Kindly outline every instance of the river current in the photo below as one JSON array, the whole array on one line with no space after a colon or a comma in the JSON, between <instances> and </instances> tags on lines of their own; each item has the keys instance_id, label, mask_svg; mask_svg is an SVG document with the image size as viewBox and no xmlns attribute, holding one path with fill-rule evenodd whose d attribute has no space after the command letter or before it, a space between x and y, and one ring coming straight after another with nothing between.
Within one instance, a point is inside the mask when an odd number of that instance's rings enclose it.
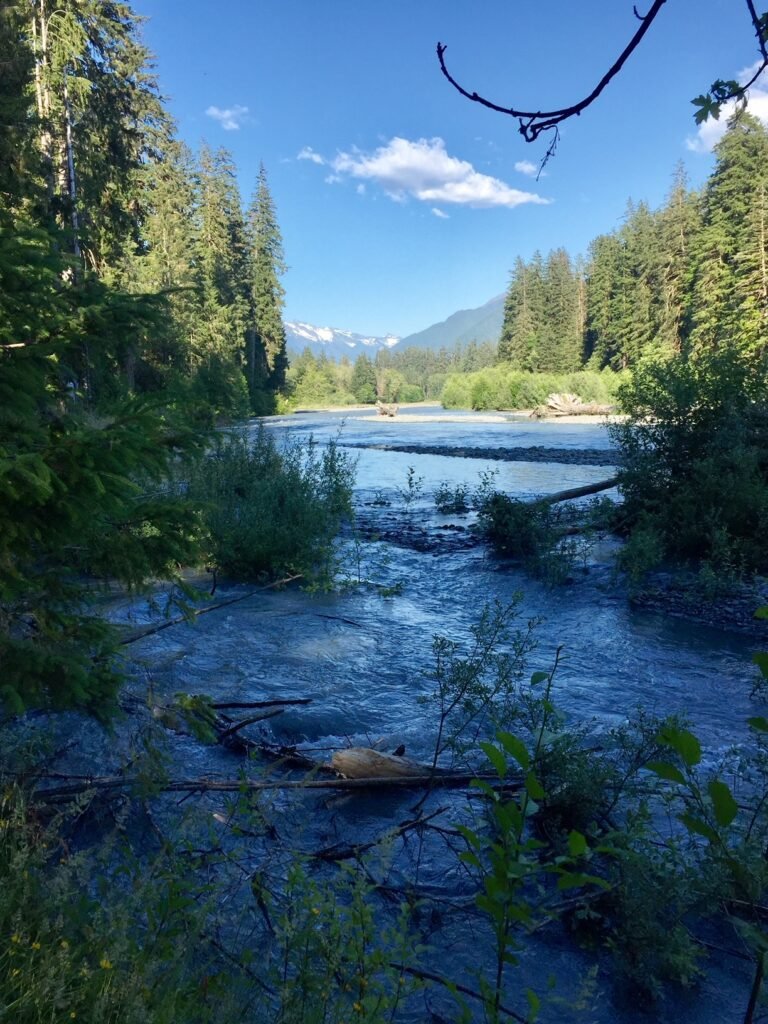
<instances>
[{"instance_id":1,"label":"river current","mask_svg":"<svg viewBox=\"0 0 768 1024\"><path fill-rule=\"evenodd\" d=\"M377 744L390 752L403 743L410 757L429 760L434 740L434 711L420 699L435 686L429 679L435 634L463 640L486 602L519 600L519 620L539 619L528 670L549 669L559 646L564 650L555 685L555 701L572 720L584 722L595 735L625 720L638 705L658 715L684 714L701 740L709 763L747 739L746 719L765 710L749 697L756 670L751 662L755 641L735 633L632 607L612 571L610 545L598 546L564 586L548 587L489 554L481 545L435 545L421 551L407 544L374 539L368 534L343 540L341 574L350 585L330 593L262 590L248 599L145 638L131 649L136 678L151 683L157 694L205 693L220 701L310 697L312 704L287 710L271 722L271 737L326 759L339 747ZM495 487L519 498L541 495L611 477L616 458L605 426L458 414L425 407L392 420L367 412L309 413L268 419L267 428L280 440L312 435L320 443L334 437L357 461L355 501L365 521L398 514L438 538L460 535L444 528L467 524L466 518L437 514L432 494L439 483L476 485L482 472L496 471ZM750 965L713 956L704 983L689 992L675 991L650 1010L640 1010L614 986L606 965L587 1013L564 1009L544 1014L542 1020L599 1022L672 1021L681 1024L741 1020ZM281 821L301 822L309 844L362 840L407 817L414 795L277 798ZM557 930L531 944L519 968L521 980L540 989L554 972L572 996L588 963ZM477 942L460 914L436 929L440 963L448 956L457 972L471 978ZM189 737L175 740L181 775L234 775L230 754L202 746ZM534 446L570 454L588 449L604 452L603 466L556 461L501 461L488 458L489 452ZM422 873L422 883L455 896L465 885L437 852ZM138 624L152 618L152 609L134 603L119 610L119 618ZM250 588L219 584L216 597L236 596ZM418 484L410 502L403 500L409 468ZM391 871L405 878L407 853L398 853Z\"/></svg>"}]
</instances>

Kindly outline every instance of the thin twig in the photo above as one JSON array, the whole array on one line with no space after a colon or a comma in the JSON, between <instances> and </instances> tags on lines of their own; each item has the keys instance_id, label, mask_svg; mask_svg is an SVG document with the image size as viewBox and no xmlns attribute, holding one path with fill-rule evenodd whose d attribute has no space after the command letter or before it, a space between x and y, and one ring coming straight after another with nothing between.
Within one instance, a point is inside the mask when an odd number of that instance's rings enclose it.
<instances>
[{"instance_id":1,"label":"thin twig","mask_svg":"<svg viewBox=\"0 0 768 1024\"><path fill-rule=\"evenodd\" d=\"M487 1000L482 994L442 976L429 971L411 967L391 961L389 966L393 969L421 980L430 981L440 984L451 991L455 991L486 1004ZM529 1018L523 1016L502 1004L495 1008L521 1024L527 1024Z\"/></svg>"},{"instance_id":2,"label":"thin twig","mask_svg":"<svg viewBox=\"0 0 768 1024\"><path fill-rule=\"evenodd\" d=\"M241 595L223 600L199 609L193 609L187 614L180 615L148 628L125 638L120 641L121 646L126 646L146 637L155 634L176 624L187 623L192 619L227 606L243 601L265 591L283 586L301 578L301 573L279 580Z\"/></svg>"},{"instance_id":3,"label":"thin twig","mask_svg":"<svg viewBox=\"0 0 768 1024\"><path fill-rule=\"evenodd\" d=\"M249 725L270 719L283 714L284 708L278 708L263 714L251 717L240 721L218 734L218 738L220 742L224 742L233 736L240 730Z\"/></svg>"}]
</instances>

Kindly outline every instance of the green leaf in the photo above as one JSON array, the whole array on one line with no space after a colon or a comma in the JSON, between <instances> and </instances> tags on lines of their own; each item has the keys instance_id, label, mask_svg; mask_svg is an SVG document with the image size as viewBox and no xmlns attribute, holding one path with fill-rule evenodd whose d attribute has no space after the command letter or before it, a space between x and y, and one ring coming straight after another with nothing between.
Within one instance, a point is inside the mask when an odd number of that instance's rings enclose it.
<instances>
[{"instance_id":1,"label":"green leaf","mask_svg":"<svg viewBox=\"0 0 768 1024\"><path fill-rule=\"evenodd\" d=\"M533 1022L537 1019L541 1005L540 999L534 991L530 989L526 989L526 996L529 1007L529 1012L528 1017L529 1021Z\"/></svg>"},{"instance_id":2,"label":"green leaf","mask_svg":"<svg viewBox=\"0 0 768 1024\"><path fill-rule=\"evenodd\" d=\"M497 734L497 738L506 752L525 770L528 766L530 761L530 757L527 748L522 740L518 737L508 732L502 731Z\"/></svg>"},{"instance_id":3,"label":"green leaf","mask_svg":"<svg viewBox=\"0 0 768 1024\"><path fill-rule=\"evenodd\" d=\"M570 855L575 858L586 856L589 849L586 839L582 833L573 829L568 836L568 846Z\"/></svg>"},{"instance_id":4,"label":"green leaf","mask_svg":"<svg viewBox=\"0 0 768 1024\"><path fill-rule=\"evenodd\" d=\"M546 795L545 791L537 777L532 773L527 773L525 780L525 788L530 797L531 797L535 800L540 800L544 799Z\"/></svg>"},{"instance_id":5,"label":"green leaf","mask_svg":"<svg viewBox=\"0 0 768 1024\"><path fill-rule=\"evenodd\" d=\"M768 620L768 606L762 606L757 608L754 614L754 619L764 620Z\"/></svg>"},{"instance_id":6,"label":"green leaf","mask_svg":"<svg viewBox=\"0 0 768 1024\"><path fill-rule=\"evenodd\" d=\"M710 780L708 790L712 802L716 820L720 826L725 827L731 824L738 812L738 807L728 785L719 780Z\"/></svg>"},{"instance_id":7,"label":"green leaf","mask_svg":"<svg viewBox=\"0 0 768 1024\"><path fill-rule=\"evenodd\" d=\"M701 761L701 746L696 736L688 730L667 726L661 733L659 737L660 741L674 749L681 757L687 767L693 767Z\"/></svg>"},{"instance_id":8,"label":"green leaf","mask_svg":"<svg viewBox=\"0 0 768 1024\"><path fill-rule=\"evenodd\" d=\"M764 679L768 679L768 653L762 652L758 652L753 655L752 660L758 667Z\"/></svg>"},{"instance_id":9,"label":"green leaf","mask_svg":"<svg viewBox=\"0 0 768 1024\"><path fill-rule=\"evenodd\" d=\"M502 781L506 776L507 764L506 759L503 753L499 748L488 742L480 741L479 746L486 755L496 771Z\"/></svg>"},{"instance_id":10,"label":"green leaf","mask_svg":"<svg viewBox=\"0 0 768 1024\"><path fill-rule=\"evenodd\" d=\"M549 673L542 671L535 671L531 676L530 682L532 686L538 685L548 680L549 678Z\"/></svg>"},{"instance_id":11,"label":"green leaf","mask_svg":"<svg viewBox=\"0 0 768 1024\"><path fill-rule=\"evenodd\" d=\"M483 845L482 839L475 833L467 827L462 825L457 825L457 829L471 847L477 850L481 849Z\"/></svg>"},{"instance_id":12,"label":"green leaf","mask_svg":"<svg viewBox=\"0 0 768 1024\"><path fill-rule=\"evenodd\" d=\"M647 768L662 779L680 784L685 784L685 778L680 770L673 765L666 762L648 762Z\"/></svg>"},{"instance_id":13,"label":"green leaf","mask_svg":"<svg viewBox=\"0 0 768 1024\"><path fill-rule=\"evenodd\" d=\"M768 732L768 719L762 716L758 716L756 717L752 717L747 720L747 723L753 730L761 732Z\"/></svg>"},{"instance_id":14,"label":"green leaf","mask_svg":"<svg viewBox=\"0 0 768 1024\"><path fill-rule=\"evenodd\" d=\"M686 813L679 816L679 819L690 833L696 834L708 839L710 843L714 843L718 841L718 836L714 829L702 820L690 814Z\"/></svg>"}]
</instances>

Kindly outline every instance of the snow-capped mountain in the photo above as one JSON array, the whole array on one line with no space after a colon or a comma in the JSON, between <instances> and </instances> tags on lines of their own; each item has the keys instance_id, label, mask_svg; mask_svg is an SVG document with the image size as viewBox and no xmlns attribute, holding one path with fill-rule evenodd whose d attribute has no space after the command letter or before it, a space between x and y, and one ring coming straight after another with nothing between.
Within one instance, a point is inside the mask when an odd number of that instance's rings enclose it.
<instances>
[{"instance_id":1,"label":"snow-capped mountain","mask_svg":"<svg viewBox=\"0 0 768 1024\"><path fill-rule=\"evenodd\" d=\"M301 322L285 322L286 342L289 353L299 354L307 346L318 356L322 350L329 358L338 359L345 355L353 360L365 350L374 356L377 350L383 348L390 348L398 344L400 339L396 336L376 337L366 336L349 331L328 327L321 327Z\"/></svg>"}]
</instances>

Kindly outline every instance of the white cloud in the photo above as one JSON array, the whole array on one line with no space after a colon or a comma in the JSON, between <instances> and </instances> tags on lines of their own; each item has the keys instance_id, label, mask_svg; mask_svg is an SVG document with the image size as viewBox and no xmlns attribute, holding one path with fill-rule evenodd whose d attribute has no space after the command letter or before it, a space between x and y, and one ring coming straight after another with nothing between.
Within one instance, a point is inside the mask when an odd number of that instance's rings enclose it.
<instances>
[{"instance_id":1,"label":"white cloud","mask_svg":"<svg viewBox=\"0 0 768 1024\"><path fill-rule=\"evenodd\" d=\"M216 106L209 106L205 112L207 116L219 122L224 130L229 131L239 130L243 121L247 120L247 116L249 112L249 108L235 103L234 107L223 109Z\"/></svg>"},{"instance_id":2,"label":"white cloud","mask_svg":"<svg viewBox=\"0 0 768 1024\"><path fill-rule=\"evenodd\" d=\"M436 217L442 219L449 219L449 215L439 208L433 207L430 212Z\"/></svg>"},{"instance_id":3,"label":"white cloud","mask_svg":"<svg viewBox=\"0 0 768 1024\"><path fill-rule=\"evenodd\" d=\"M306 146L298 153L297 158L299 160L307 160L319 165L324 165L326 162L324 158L310 147Z\"/></svg>"},{"instance_id":4,"label":"white cloud","mask_svg":"<svg viewBox=\"0 0 768 1024\"><path fill-rule=\"evenodd\" d=\"M356 188L357 195L366 195L366 187L364 183L359 183Z\"/></svg>"},{"instance_id":5,"label":"white cloud","mask_svg":"<svg viewBox=\"0 0 768 1024\"><path fill-rule=\"evenodd\" d=\"M726 132L728 121L736 109L736 101L731 101L723 106L718 120L710 118L698 127L696 135L686 138L686 147L693 152L710 153ZM764 73L748 91L747 110L768 127L768 76ZM749 80L760 65L756 63L749 68L742 70L736 78L743 83Z\"/></svg>"},{"instance_id":6,"label":"white cloud","mask_svg":"<svg viewBox=\"0 0 768 1024\"><path fill-rule=\"evenodd\" d=\"M536 194L515 189L498 179L479 172L468 162L449 155L441 138L411 140L396 137L370 154L354 149L350 152L339 153L332 163L336 175L376 182L395 201L405 201L409 196L425 202L467 205L476 208L506 207L511 208L524 203L544 204L550 202Z\"/></svg>"},{"instance_id":7,"label":"white cloud","mask_svg":"<svg viewBox=\"0 0 768 1024\"><path fill-rule=\"evenodd\" d=\"M538 169L537 165L530 161L526 160L518 161L514 164L514 169L520 173L534 178L537 175Z\"/></svg>"}]
</instances>

